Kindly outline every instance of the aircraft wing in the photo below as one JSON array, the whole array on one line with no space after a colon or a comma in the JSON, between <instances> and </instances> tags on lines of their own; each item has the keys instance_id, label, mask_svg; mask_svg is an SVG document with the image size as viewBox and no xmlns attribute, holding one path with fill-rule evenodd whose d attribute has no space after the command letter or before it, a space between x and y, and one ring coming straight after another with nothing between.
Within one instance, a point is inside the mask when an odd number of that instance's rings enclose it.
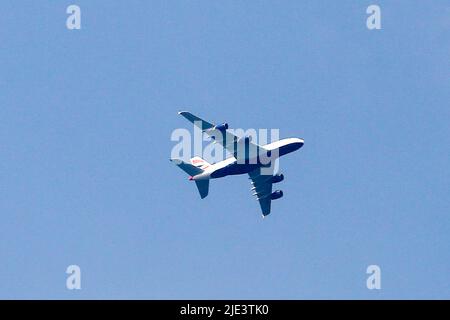
<instances>
[{"instance_id":1,"label":"aircraft wing","mask_svg":"<svg viewBox=\"0 0 450 320\"><path fill-rule=\"evenodd\" d=\"M243 160L257 157L259 153L264 152L266 155L267 150L248 139L244 137L239 137L227 130L228 125L215 125L200 118L187 111L182 111L178 113L199 128L205 133L212 138L215 142L220 144L238 160Z\"/></svg>"},{"instance_id":2,"label":"aircraft wing","mask_svg":"<svg viewBox=\"0 0 450 320\"><path fill-rule=\"evenodd\" d=\"M271 211L271 207L272 181L272 175L267 175L267 172L264 172L264 175L261 174L261 170L268 170L268 168L261 168L261 167L254 170L249 173L249 178L251 180L253 195L256 196L261 208L263 216L267 216Z\"/></svg>"}]
</instances>

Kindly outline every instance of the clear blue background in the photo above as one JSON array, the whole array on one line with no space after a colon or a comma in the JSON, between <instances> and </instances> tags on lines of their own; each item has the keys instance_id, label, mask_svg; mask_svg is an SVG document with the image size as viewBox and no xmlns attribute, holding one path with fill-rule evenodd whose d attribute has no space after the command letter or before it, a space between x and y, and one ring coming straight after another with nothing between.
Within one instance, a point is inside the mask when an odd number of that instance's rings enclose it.
<instances>
[{"instance_id":1,"label":"clear blue background","mask_svg":"<svg viewBox=\"0 0 450 320\"><path fill-rule=\"evenodd\" d=\"M284 298L288 299L313 298L450 298L450 125L450 2L441 1L76 1L82 11L82 30L66 30L68 1L1 1L0 32L0 298L194 298ZM273 213L263 221L246 176L214 180L207 199L200 200L195 188L184 173L168 161L174 144L169 137L175 128L193 128L175 112L184 108L214 122L227 122L235 128L280 128L281 137L304 137L306 144L301 150L282 159L281 165L287 179L279 185L286 197L273 203ZM366 27L366 7L375 2L382 8L382 31L369 31ZM65 269L72 263L82 268L82 290L67 291ZM366 267L372 263L382 267L382 290L366 289Z\"/></svg>"}]
</instances>

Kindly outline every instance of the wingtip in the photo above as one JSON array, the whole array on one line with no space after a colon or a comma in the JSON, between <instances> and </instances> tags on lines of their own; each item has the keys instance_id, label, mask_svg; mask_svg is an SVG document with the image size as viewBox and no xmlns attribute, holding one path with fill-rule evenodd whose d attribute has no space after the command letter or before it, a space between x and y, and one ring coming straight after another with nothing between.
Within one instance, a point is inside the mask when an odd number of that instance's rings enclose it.
<instances>
[{"instance_id":1,"label":"wingtip","mask_svg":"<svg viewBox=\"0 0 450 320\"><path fill-rule=\"evenodd\" d=\"M182 161L181 159L170 158L170 160L169 158L170 162L175 163L177 165L183 162Z\"/></svg>"}]
</instances>

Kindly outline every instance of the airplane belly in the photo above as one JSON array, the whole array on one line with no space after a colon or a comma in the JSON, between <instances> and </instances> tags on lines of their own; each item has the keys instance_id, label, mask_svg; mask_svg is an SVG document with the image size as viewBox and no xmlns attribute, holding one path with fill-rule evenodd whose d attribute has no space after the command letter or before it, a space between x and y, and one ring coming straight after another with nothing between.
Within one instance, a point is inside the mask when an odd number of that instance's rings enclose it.
<instances>
[{"instance_id":1,"label":"airplane belly","mask_svg":"<svg viewBox=\"0 0 450 320\"><path fill-rule=\"evenodd\" d=\"M236 175L249 173L261 165L255 164L240 164L234 163L232 164L227 166L219 169L211 173L211 178L218 178L230 175Z\"/></svg>"}]
</instances>

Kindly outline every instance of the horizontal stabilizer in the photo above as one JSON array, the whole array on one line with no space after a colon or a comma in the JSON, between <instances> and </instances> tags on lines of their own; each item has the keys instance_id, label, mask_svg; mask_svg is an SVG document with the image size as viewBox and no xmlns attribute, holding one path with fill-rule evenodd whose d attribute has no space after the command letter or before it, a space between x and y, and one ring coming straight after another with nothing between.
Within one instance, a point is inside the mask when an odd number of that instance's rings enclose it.
<instances>
[{"instance_id":1,"label":"horizontal stabilizer","mask_svg":"<svg viewBox=\"0 0 450 320\"><path fill-rule=\"evenodd\" d=\"M193 165L189 163L187 163L179 159L169 159L174 163L189 175L192 176L198 175L199 174L203 172L204 171L200 168Z\"/></svg>"}]
</instances>

